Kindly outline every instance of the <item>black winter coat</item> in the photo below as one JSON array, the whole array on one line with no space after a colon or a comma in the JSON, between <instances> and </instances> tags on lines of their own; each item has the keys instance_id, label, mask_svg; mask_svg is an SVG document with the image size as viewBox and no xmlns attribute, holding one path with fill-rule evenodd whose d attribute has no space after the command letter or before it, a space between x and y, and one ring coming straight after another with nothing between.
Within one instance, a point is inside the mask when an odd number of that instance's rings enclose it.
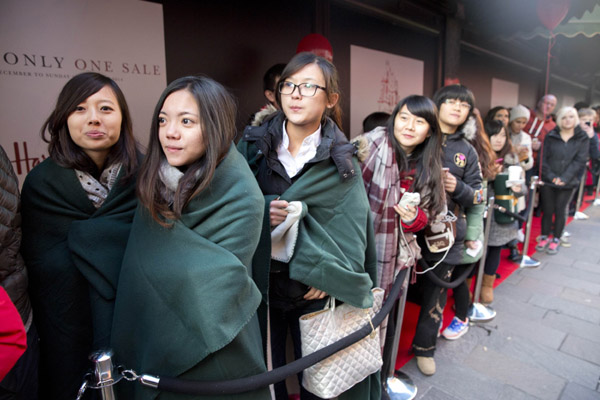
<instances>
[{"instance_id":1,"label":"black winter coat","mask_svg":"<svg viewBox=\"0 0 600 400\"><path fill-rule=\"evenodd\" d=\"M280 111L266 118L261 126L246 126L241 140L253 143L259 150L256 162L259 166L255 176L264 195L279 195L283 193L292 185L293 181L297 179L313 165L319 162L331 157L337 167L342 180L348 179L356 175L358 171L355 171L352 162L352 157L356 150L354 146L347 140L344 134L331 119L327 118L322 125L321 135L322 139L315 155L294 178L290 178L287 174L277 155L277 149L282 140L283 134L283 124L286 116Z\"/></svg>"},{"instance_id":2,"label":"black winter coat","mask_svg":"<svg viewBox=\"0 0 600 400\"><path fill-rule=\"evenodd\" d=\"M578 186L586 165L589 153L589 139L586 134L580 127L576 127L573 136L566 142L561 138L558 127L547 134L543 142L542 155L542 181L547 184L553 185L552 180L558 176L566 184L557 188L572 189Z\"/></svg>"}]
</instances>

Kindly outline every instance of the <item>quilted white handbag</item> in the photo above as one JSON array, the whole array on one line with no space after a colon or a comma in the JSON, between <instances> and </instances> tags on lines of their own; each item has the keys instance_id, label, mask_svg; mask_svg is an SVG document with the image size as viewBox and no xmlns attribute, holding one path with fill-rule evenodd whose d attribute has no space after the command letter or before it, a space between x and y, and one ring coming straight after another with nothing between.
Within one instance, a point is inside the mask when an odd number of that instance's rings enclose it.
<instances>
[{"instance_id":1,"label":"quilted white handbag","mask_svg":"<svg viewBox=\"0 0 600 400\"><path fill-rule=\"evenodd\" d=\"M320 397L327 399L334 398L352 387L380 369L382 364L379 327L369 335L352 345L338 352L303 371L303 385L306 390ZM335 300L331 297L323 310L301 316L299 321L300 325L302 352L303 356L310 354L362 328L365 324L369 324L374 315L381 309L384 294L384 290L380 288L372 289L374 299L373 306L367 309L362 309L346 304L335 307Z\"/></svg>"}]
</instances>

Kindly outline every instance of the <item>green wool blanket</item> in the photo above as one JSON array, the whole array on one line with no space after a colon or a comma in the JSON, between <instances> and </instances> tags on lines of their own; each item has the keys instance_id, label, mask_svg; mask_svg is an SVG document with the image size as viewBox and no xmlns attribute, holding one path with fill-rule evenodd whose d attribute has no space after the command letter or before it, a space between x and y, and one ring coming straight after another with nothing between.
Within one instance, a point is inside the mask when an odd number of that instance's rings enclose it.
<instances>
[{"instance_id":1,"label":"green wool blanket","mask_svg":"<svg viewBox=\"0 0 600 400\"><path fill-rule=\"evenodd\" d=\"M314 165L298 179L280 196L280 200L293 201L301 201L307 213L299 222L299 231L294 253L289 263L290 278L321 290L339 300L360 308L366 308L372 305L371 288L375 286L377 279L376 254L371 212L360 174L345 181L340 178L336 164L329 158ZM263 234L254 262L254 275L265 296L268 289L268 274L270 262L270 236ZM240 141L239 149L249 162L251 167L255 167L256 156L253 151L255 146ZM277 196L265 196L265 218L268 219L269 204ZM353 158L354 171L360 171L357 160Z\"/></svg>"},{"instance_id":2,"label":"green wool blanket","mask_svg":"<svg viewBox=\"0 0 600 400\"><path fill-rule=\"evenodd\" d=\"M263 219L264 199L247 164L233 145L227 156L217 167L210 185L191 200L184 210L182 217L169 228L163 227L150 217L148 210L140 205L135 216L120 276L112 335L112 342L117 362L143 373L202 380L226 380L265 372L265 366L256 312L262 297L251 277L251 259L258 243ZM160 393L135 383L134 394L123 398L154 398ZM220 399L269 399L268 388L261 390ZM160 399L181 398L192 398L161 392Z\"/></svg>"},{"instance_id":3,"label":"green wool blanket","mask_svg":"<svg viewBox=\"0 0 600 400\"><path fill-rule=\"evenodd\" d=\"M120 268L137 202L135 194L135 181L123 182L119 177L102 206L97 210L88 198L78 179L74 170L61 167L50 159L46 159L29 173L24 183L22 193L22 244L21 251L28 269L35 321L41 340L41 385L48 397L53 399L74 398L82 381L82 376L91 365L87 357L91 351L109 345L113 308Z\"/></svg>"},{"instance_id":4,"label":"green wool blanket","mask_svg":"<svg viewBox=\"0 0 600 400\"><path fill-rule=\"evenodd\" d=\"M308 212L300 221L300 226L294 254L289 262L290 278L319 289L339 300L360 308L366 308L372 305L372 295L370 289L376 284L376 257L371 215L361 175L342 183L337 168L329 158L313 166L279 197L284 201L301 201ZM355 171L360 171L357 161L353 158Z\"/></svg>"},{"instance_id":5,"label":"green wool blanket","mask_svg":"<svg viewBox=\"0 0 600 400\"><path fill-rule=\"evenodd\" d=\"M333 160L329 158L315 164L299 178L280 196L281 200L302 202L306 214L299 222L298 236L293 256L289 262L290 278L321 290L341 301L360 308L367 308L372 306L371 288L377 285L377 260L371 212L361 175L343 181ZM264 303L268 303L268 293L269 271L271 256L271 244L269 232L269 204L277 196L265 196L265 216L263 234L253 261L255 280L260 287ZM380 396L379 372L372 375L340 396L340 400L379 400ZM254 145L241 141L238 147L255 171L259 158ZM357 161L353 156L354 171L361 171Z\"/></svg>"}]
</instances>

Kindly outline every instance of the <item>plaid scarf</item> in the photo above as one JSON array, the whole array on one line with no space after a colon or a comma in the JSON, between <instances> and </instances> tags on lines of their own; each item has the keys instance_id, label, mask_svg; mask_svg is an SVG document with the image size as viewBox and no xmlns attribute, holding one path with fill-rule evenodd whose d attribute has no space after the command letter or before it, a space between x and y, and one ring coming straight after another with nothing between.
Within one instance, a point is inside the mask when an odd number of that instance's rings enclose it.
<instances>
[{"instance_id":1,"label":"plaid scarf","mask_svg":"<svg viewBox=\"0 0 600 400\"><path fill-rule=\"evenodd\" d=\"M392 143L388 138L386 128L380 127L359 137L367 140L369 148L369 155L360 163L364 182L373 217L378 261L377 265L379 286L386 291L386 296L393 283L395 277L400 270L412 267L421 256L421 251L412 232L401 232L400 219L393 207L402 198L401 177Z\"/></svg>"}]
</instances>

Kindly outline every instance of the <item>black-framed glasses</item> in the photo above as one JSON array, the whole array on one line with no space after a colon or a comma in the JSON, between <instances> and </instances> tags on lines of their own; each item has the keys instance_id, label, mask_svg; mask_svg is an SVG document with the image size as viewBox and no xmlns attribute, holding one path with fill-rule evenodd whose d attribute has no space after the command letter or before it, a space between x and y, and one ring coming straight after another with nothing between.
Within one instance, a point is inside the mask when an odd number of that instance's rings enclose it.
<instances>
[{"instance_id":1,"label":"black-framed glasses","mask_svg":"<svg viewBox=\"0 0 600 400\"><path fill-rule=\"evenodd\" d=\"M297 87L300 96L311 97L315 95L318 89L326 90L326 88L315 84L309 83L302 83L297 85L289 81L279 82L279 93L286 95L291 95Z\"/></svg>"}]
</instances>

